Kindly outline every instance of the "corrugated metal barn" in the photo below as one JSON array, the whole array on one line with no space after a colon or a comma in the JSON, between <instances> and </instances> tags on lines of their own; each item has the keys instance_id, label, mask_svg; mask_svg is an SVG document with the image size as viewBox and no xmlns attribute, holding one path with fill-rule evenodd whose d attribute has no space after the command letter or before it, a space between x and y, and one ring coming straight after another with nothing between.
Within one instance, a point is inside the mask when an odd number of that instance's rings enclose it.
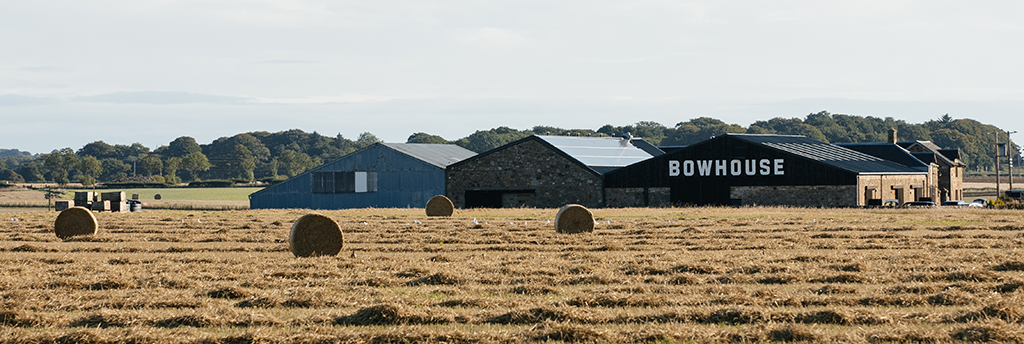
<instances>
[{"instance_id":1,"label":"corrugated metal barn","mask_svg":"<svg viewBox=\"0 0 1024 344\"><path fill-rule=\"evenodd\" d=\"M897 199L901 203L922 198L921 189L928 185L928 172L918 161L915 166L908 166L835 145L800 136L772 135L725 134L703 142L608 173L605 177L606 192L610 194L633 195L647 203L667 202L679 205L779 205L821 207L864 206L885 199ZM609 203L609 206L635 206L635 203Z\"/></svg>"},{"instance_id":2,"label":"corrugated metal barn","mask_svg":"<svg viewBox=\"0 0 1024 344\"><path fill-rule=\"evenodd\" d=\"M455 145L437 144L418 144L378 143L311 170L250 195L250 209L304 208L309 209L340 209L373 207L382 208L396 208L423 207L432 196L445 194L445 168L451 164L473 156L474 152Z\"/></svg>"},{"instance_id":3,"label":"corrugated metal barn","mask_svg":"<svg viewBox=\"0 0 1024 344\"><path fill-rule=\"evenodd\" d=\"M608 172L664 153L641 139L606 137L585 137L539 136L534 135L505 145L451 165L447 169L447 195L458 208L560 207L568 203L575 203L590 207L600 207L604 205L603 175Z\"/></svg>"}]
</instances>

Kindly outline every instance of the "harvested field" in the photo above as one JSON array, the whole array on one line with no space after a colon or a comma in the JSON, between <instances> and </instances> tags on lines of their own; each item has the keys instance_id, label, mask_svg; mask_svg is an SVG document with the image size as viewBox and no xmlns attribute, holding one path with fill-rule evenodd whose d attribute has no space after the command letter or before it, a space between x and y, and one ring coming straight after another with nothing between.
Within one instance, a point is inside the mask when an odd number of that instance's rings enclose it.
<instances>
[{"instance_id":1,"label":"harvested field","mask_svg":"<svg viewBox=\"0 0 1024 344\"><path fill-rule=\"evenodd\" d=\"M462 343L513 342L919 342L1024 341L1024 218L1021 211L949 208L925 209L676 208L672 209L592 209L597 223L594 233L558 234L552 226L557 209L460 210L454 217L426 217L423 209L377 209L319 212L336 220L346 236L340 255L297 259L289 250L288 235L293 222L308 211L152 211L96 214L102 235L58 239L52 231L57 212L6 213L0 221L0 343L351 343L434 342Z\"/></svg>"}]
</instances>

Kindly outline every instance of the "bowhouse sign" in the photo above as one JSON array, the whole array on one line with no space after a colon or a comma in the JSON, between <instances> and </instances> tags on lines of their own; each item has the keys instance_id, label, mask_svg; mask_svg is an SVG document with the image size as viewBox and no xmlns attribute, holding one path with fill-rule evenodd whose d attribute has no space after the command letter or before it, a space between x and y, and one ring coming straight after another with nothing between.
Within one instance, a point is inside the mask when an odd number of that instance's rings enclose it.
<instances>
[{"instance_id":1,"label":"bowhouse sign","mask_svg":"<svg viewBox=\"0 0 1024 344\"><path fill-rule=\"evenodd\" d=\"M676 177L682 175L687 177L696 176L706 177L709 176L753 176L784 175L784 159L735 159L731 160L685 160L681 163L677 160L668 160L669 177Z\"/></svg>"}]
</instances>

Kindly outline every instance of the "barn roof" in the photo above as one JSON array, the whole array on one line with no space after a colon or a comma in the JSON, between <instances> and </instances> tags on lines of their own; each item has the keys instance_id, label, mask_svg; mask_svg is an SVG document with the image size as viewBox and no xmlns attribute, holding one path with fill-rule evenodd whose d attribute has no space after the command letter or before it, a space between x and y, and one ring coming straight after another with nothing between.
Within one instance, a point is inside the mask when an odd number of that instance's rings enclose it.
<instances>
[{"instance_id":1,"label":"barn roof","mask_svg":"<svg viewBox=\"0 0 1024 344\"><path fill-rule=\"evenodd\" d=\"M399 143L376 143L341 157L337 159L308 170L281 182L275 184L250 194L250 198L254 195L259 194L271 189L281 187L304 175L314 172L322 170L324 167L345 159L349 159L357 155L370 151L374 148L380 146L393 150L442 169L449 165L459 161L474 156L476 153L456 145L448 144L421 144Z\"/></svg>"},{"instance_id":2,"label":"barn roof","mask_svg":"<svg viewBox=\"0 0 1024 344\"><path fill-rule=\"evenodd\" d=\"M444 168L454 163L476 155L476 153L460 146L449 144L425 144L403 143L381 143L385 146L440 168Z\"/></svg>"},{"instance_id":3,"label":"barn roof","mask_svg":"<svg viewBox=\"0 0 1024 344\"><path fill-rule=\"evenodd\" d=\"M870 155L886 160L898 163L902 165L925 171L929 170L928 164L917 158L917 155L910 152L897 145L884 142L869 142L867 143L834 143L836 145Z\"/></svg>"},{"instance_id":4,"label":"barn roof","mask_svg":"<svg viewBox=\"0 0 1024 344\"><path fill-rule=\"evenodd\" d=\"M453 164L460 165L490 154L527 141L534 140L551 149L555 152L590 170L595 174L602 175L608 172L655 156L665 154L660 149L639 138L629 140L619 137L588 137L531 135L527 137L487 151Z\"/></svg>"},{"instance_id":5,"label":"barn roof","mask_svg":"<svg viewBox=\"0 0 1024 344\"><path fill-rule=\"evenodd\" d=\"M737 139L791 154L815 161L841 169L857 173L920 173L921 171L901 164L837 145L816 140L803 136L793 135L728 134L723 134Z\"/></svg>"},{"instance_id":6,"label":"barn roof","mask_svg":"<svg viewBox=\"0 0 1024 344\"><path fill-rule=\"evenodd\" d=\"M574 159L602 174L608 170L623 167L649 158L656 155L662 152L652 145L641 139L628 140L617 137L582 137L560 136L536 136L540 139ZM649 150L655 150L653 155Z\"/></svg>"}]
</instances>

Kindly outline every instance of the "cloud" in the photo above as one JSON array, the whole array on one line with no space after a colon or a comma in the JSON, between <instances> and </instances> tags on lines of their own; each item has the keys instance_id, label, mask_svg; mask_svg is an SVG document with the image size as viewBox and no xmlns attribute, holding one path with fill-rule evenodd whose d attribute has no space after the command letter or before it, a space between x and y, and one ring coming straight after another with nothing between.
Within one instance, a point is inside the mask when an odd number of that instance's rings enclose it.
<instances>
[{"instance_id":1,"label":"cloud","mask_svg":"<svg viewBox=\"0 0 1024 344\"><path fill-rule=\"evenodd\" d=\"M251 98L232 96L224 96L183 92L139 91L141 92L119 92L102 94L91 96L74 97L72 101L95 103L149 104L194 104L198 103L213 104L236 104L251 103Z\"/></svg>"},{"instance_id":2,"label":"cloud","mask_svg":"<svg viewBox=\"0 0 1024 344\"><path fill-rule=\"evenodd\" d=\"M20 71L25 72L65 72L70 70L62 67L50 66L28 66L17 69Z\"/></svg>"},{"instance_id":3,"label":"cloud","mask_svg":"<svg viewBox=\"0 0 1024 344\"><path fill-rule=\"evenodd\" d=\"M269 60L250 62L253 64L314 64L323 63L318 61L304 60L290 60L284 59L282 60Z\"/></svg>"},{"instance_id":4,"label":"cloud","mask_svg":"<svg viewBox=\"0 0 1024 344\"><path fill-rule=\"evenodd\" d=\"M474 43L481 42L508 46L511 45L515 45L526 41L526 38L520 35L516 34L509 30L497 28L484 27L486 28L480 28L470 33L464 34L460 37L463 41Z\"/></svg>"},{"instance_id":5,"label":"cloud","mask_svg":"<svg viewBox=\"0 0 1024 344\"><path fill-rule=\"evenodd\" d=\"M0 106L18 106L29 105L50 104L55 102L55 100L50 98L37 97L17 95L11 94L0 95Z\"/></svg>"}]
</instances>

